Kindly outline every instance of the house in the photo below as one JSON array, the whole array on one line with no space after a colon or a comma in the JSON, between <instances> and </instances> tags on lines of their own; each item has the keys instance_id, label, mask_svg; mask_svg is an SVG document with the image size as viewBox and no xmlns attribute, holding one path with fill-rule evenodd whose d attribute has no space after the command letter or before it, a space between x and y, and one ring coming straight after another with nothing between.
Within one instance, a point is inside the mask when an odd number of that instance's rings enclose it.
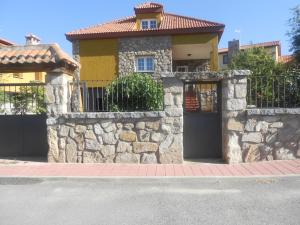
<instances>
[{"instance_id":1,"label":"house","mask_svg":"<svg viewBox=\"0 0 300 225\"><path fill-rule=\"evenodd\" d=\"M268 54L270 54L276 62L280 62L282 61L281 54L281 46L280 41L275 41L265 42L253 44L243 45L239 46L239 40L228 41L228 48L221 48L218 50L219 58L219 65L220 69L226 69L229 63L230 59L230 52L233 52L239 50L243 51L244 50L257 47L261 47L265 49Z\"/></svg>"},{"instance_id":2,"label":"house","mask_svg":"<svg viewBox=\"0 0 300 225\"><path fill-rule=\"evenodd\" d=\"M113 80L115 77L137 72L153 73L158 75L165 72L194 72L206 70L218 71L218 44L223 32L225 25L223 24L195 18L168 13L164 11L164 6L157 3L144 3L134 7L135 15L73 31L66 34L66 38L73 43L73 53L75 58L80 61L81 66L80 79L85 81L94 80Z\"/></svg>"},{"instance_id":3,"label":"house","mask_svg":"<svg viewBox=\"0 0 300 225\"><path fill-rule=\"evenodd\" d=\"M25 71L21 73L20 72L10 73L6 73L2 72L0 72L0 83L19 83L40 82L44 82L45 80L45 73L42 72L44 71L37 72ZM26 45L36 45L40 44L40 39L36 36L32 34L30 34L25 36L26 40ZM12 42L4 39L0 38L0 50L3 49L8 49L5 47L19 46ZM13 57L15 52L11 52L11 57ZM22 58L22 55L18 56ZM1 55L0 55L1 58L3 56ZM9 60L9 58L6 59Z\"/></svg>"},{"instance_id":4,"label":"house","mask_svg":"<svg viewBox=\"0 0 300 225\"><path fill-rule=\"evenodd\" d=\"M47 72L49 76L56 76L52 74L72 74L80 66L77 62L60 48L58 44L28 44L22 45L16 45L4 46L0 48L0 71L8 81L12 81L10 74L23 74L23 79L19 78L18 83L14 77L14 83L9 82L0 82L0 114L33 114L39 112L45 112L44 104L45 84L44 82L37 82L38 79L30 80L32 82L27 82L30 78L34 78L37 74L41 73L44 81ZM66 82L73 82L73 77L71 76L67 76ZM68 89L63 91L68 92L72 91Z\"/></svg>"}]
</instances>

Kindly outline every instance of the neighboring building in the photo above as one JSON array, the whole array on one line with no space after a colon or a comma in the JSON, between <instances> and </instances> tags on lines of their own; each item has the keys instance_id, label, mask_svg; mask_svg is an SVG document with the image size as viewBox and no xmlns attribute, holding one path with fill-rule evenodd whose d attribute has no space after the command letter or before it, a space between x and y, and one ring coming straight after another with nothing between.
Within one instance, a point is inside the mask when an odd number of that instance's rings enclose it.
<instances>
[{"instance_id":1,"label":"neighboring building","mask_svg":"<svg viewBox=\"0 0 300 225\"><path fill-rule=\"evenodd\" d=\"M2 38L0 38L0 47L3 46L11 46L15 44L13 43L12 42Z\"/></svg>"},{"instance_id":2,"label":"neighboring building","mask_svg":"<svg viewBox=\"0 0 300 225\"><path fill-rule=\"evenodd\" d=\"M219 65L220 69L226 69L228 65L230 60L230 56L231 52L235 52L235 51L248 49L256 47L263 47L266 51L268 53L273 57L276 62L281 62L281 46L280 41L273 41L260 43L245 45L239 45L239 41L237 40L233 40L228 43L229 48L223 48L219 49L218 54L219 52Z\"/></svg>"},{"instance_id":3,"label":"neighboring building","mask_svg":"<svg viewBox=\"0 0 300 225\"><path fill-rule=\"evenodd\" d=\"M115 77L125 75L134 72L142 72L151 73L159 75L164 72L180 71L181 72L193 72L205 70L218 70L218 44L225 26L224 24L183 16L168 13L164 12L163 5L155 3L145 3L134 7L135 15L122 19L85 28L70 32L66 34L67 39L71 41L73 45L73 53L75 58L80 61L81 66L80 77L81 80L113 80Z\"/></svg>"},{"instance_id":4,"label":"neighboring building","mask_svg":"<svg viewBox=\"0 0 300 225\"><path fill-rule=\"evenodd\" d=\"M24 73L17 72L15 73L5 73L2 71L0 71L0 83L18 83L39 82L44 82L45 80L45 73L41 72L36 72L24 71ZM32 34L28 34L30 35L25 36L26 40L26 45L36 45L40 44L40 39L36 36ZM10 41L0 38L0 50L8 46L15 46L17 47L19 45L16 45ZM15 57L15 52L11 52L11 57ZM23 57L20 55L16 57ZM0 57L2 57L1 53ZM9 58L6 59L9 60Z\"/></svg>"},{"instance_id":5,"label":"neighboring building","mask_svg":"<svg viewBox=\"0 0 300 225\"><path fill-rule=\"evenodd\" d=\"M292 55L283 55L279 57L279 62L284 63L282 64L290 65L295 64L295 57Z\"/></svg>"}]
</instances>

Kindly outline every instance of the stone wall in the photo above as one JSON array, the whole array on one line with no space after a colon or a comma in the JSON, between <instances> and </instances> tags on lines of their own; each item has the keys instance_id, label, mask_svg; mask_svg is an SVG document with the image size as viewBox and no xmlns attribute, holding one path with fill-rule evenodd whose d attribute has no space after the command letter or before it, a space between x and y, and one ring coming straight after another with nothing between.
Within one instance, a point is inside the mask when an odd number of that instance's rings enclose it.
<instances>
[{"instance_id":1,"label":"stone wall","mask_svg":"<svg viewBox=\"0 0 300 225\"><path fill-rule=\"evenodd\" d=\"M182 156L182 116L173 117L164 112L145 112L114 113L104 112L102 113L74 113L61 115L57 118L48 119L48 141L51 147L48 156L48 161L53 162L86 163L181 163L183 159Z\"/></svg>"},{"instance_id":2,"label":"stone wall","mask_svg":"<svg viewBox=\"0 0 300 225\"><path fill-rule=\"evenodd\" d=\"M163 163L182 163L183 159L183 118L182 99L183 91L182 82L174 77L163 78L165 107L164 111L142 112L110 112L88 113L61 113L51 114L47 120L48 146L49 144L48 158L48 162L93 163ZM54 104L49 104L50 109Z\"/></svg>"},{"instance_id":3,"label":"stone wall","mask_svg":"<svg viewBox=\"0 0 300 225\"><path fill-rule=\"evenodd\" d=\"M242 122L244 117L247 104L246 98L247 92L247 76L250 75L250 71L230 71L227 75L223 77L222 84L222 128L223 150L223 157L226 162L231 163L237 163L242 162L242 155L239 137L240 132L243 132L243 126Z\"/></svg>"},{"instance_id":4,"label":"stone wall","mask_svg":"<svg viewBox=\"0 0 300 225\"><path fill-rule=\"evenodd\" d=\"M222 121L223 131L223 155L226 162L231 163L248 162L268 160L279 160L300 158L300 108L290 109L285 108L261 109L247 109L246 98L246 76L230 76L222 81L223 107L223 117Z\"/></svg>"},{"instance_id":5,"label":"stone wall","mask_svg":"<svg viewBox=\"0 0 300 225\"><path fill-rule=\"evenodd\" d=\"M172 44L170 36L157 36L155 37L143 37L121 38L119 40L119 72L120 76L125 75L131 73L135 71L135 61L137 56L154 56L154 64L155 70L154 74L158 75L162 72L172 72L172 49L171 51Z\"/></svg>"},{"instance_id":6,"label":"stone wall","mask_svg":"<svg viewBox=\"0 0 300 225\"><path fill-rule=\"evenodd\" d=\"M244 125L244 132L240 135L243 160L244 162L248 162L266 160L283 160L300 158L300 109L248 109L246 112L246 117Z\"/></svg>"}]
</instances>

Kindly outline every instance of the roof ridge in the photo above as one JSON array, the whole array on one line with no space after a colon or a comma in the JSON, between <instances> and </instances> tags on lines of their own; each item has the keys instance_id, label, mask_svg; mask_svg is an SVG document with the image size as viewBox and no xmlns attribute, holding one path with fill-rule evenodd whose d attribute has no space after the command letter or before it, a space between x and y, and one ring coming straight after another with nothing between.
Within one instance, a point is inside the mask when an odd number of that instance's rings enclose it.
<instances>
[{"instance_id":1,"label":"roof ridge","mask_svg":"<svg viewBox=\"0 0 300 225\"><path fill-rule=\"evenodd\" d=\"M280 45L280 43L281 45L280 40L277 40L273 41L268 41L256 43L250 44L245 44L241 45L241 47L244 46L250 46L261 45L271 43L275 43Z\"/></svg>"},{"instance_id":2,"label":"roof ridge","mask_svg":"<svg viewBox=\"0 0 300 225\"><path fill-rule=\"evenodd\" d=\"M123 22L127 20L135 18L135 16L131 15L133 16L128 16L118 19L117 19L110 21L102 23L100 23L88 26L84 28L77 29L70 32L65 33L65 35L71 34L73 33L77 33L77 32L89 29L94 28L101 26L103 26L109 24L113 24L111 23L115 24L118 23L122 21Z\"/></svg>"},{"instance_id":3,"label":"roof ridge","mask_svg":"<svg viewBox=\"0 0 300 225\"><path fill-rule=\"evenodd\" d=\"M192 17L183 15L179 15L174 13L164 12L166 13L162 13L168 15L175 16L183 18L190 19L198 21L210 23L215 24L217 24L221 26L225 26L225 24L219 22L215 22L199 18Z\"/></svg>"}]
</instances>

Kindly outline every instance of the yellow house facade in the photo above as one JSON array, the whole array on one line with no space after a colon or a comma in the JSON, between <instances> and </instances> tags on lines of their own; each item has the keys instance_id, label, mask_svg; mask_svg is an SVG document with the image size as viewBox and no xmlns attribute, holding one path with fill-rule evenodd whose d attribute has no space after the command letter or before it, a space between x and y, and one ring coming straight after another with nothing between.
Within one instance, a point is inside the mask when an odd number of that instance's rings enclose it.
<instances>
[{"instance_id":1,"label":"yellow house facade","mask_svg":"<svg viewBox=\"0 0 300 225\"><path fill-rule=\"evenodd\" d=\"M224 29L224 24L183 16L167 13L164 10L163 5L156 3L145 3L134 7L135 15L122 19L70 32L66 34L67 39L71 41L73 45L73 51L74 57L81 63L80 78L83 81L87 81L98 80L109 81L121 76L136 72L148 73L157 75L170 72L196 72L210 70L215 71L219 69L218 54L218 44Z\"/></svg>"}]
</instances>

